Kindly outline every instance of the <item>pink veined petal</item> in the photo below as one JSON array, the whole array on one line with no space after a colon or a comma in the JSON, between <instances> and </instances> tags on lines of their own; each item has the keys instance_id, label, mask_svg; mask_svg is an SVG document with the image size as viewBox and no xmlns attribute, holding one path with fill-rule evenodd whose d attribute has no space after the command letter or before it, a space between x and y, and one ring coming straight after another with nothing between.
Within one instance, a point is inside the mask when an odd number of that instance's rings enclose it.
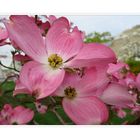
<instances>
[{"instance_id":1,"label":"pink veined petal","mask_svg":"<svg viewBox=\"0 0 140 140\"><path fill-rule=\"evenodd\" d=\"M82 38L81 33L78 29L71 32L70 31L70 25L66 22L68 22L66 18L62 17L62 18L57 19L53 24L51 28L49 30L46 37L46 42L48 55L55 54L57 54L62 57L64 61L65 61L76 55L80 50L81 49L83 44L82 42Z\"/></svg>"},{"instance_id":2,"label":"pink veined petal","mask_svg":"<svg viewBox=\"0 0 140 140\"><path fill-rule=\"evenodd\" d=\"M90 67L95 65L98 64L102 65L103 64L107 64L112 62L116 62L116 58L115 53L111 50L112 49L102 44L94 43L86 43L88 44L84 44L84 46L75 58L67 63L66 66L71 67L83 67L88 66Z\"/></svg>"},{"instance_id":3,"label":"pink veined petal","mask_svg":"<svg viewBox=\"0 0 140 140\"><path fill-rule=\"evenodd\" d=\"M25 124L29 122L33 119L34 113L33 111L27 108L25 108L21 106L18 106L14 108L13 113L11 117L11 121L10 119L11 124L14 123L21 124Z\"/></svg>"},{"instance_id":4,"label":"pink veined petal","mask_svg":"<svg viewBox=\"0 0 140 140\"><path fill-rule=\"evenodd\" d=\"M107 121L108 117L108 110L105 104L97 98L95 97L84 97L82 98L75 98L74 100L70 100L66 98L64 98L62 103L63 103L64 110L69 117L77 124L83 125L94 124L98 124L105 123Z\"/></svg>"},{"instance_id":5,"label":"pink veined petal","mask_svg":"<svg viewBox=\"0 0 140 140\"><path fill-rule=\"evenodd\" d=\"M57 18L53 15L49 15L51 16L46 17L49 21L51 25L54 23L54 20L55 22Z\"/></svg>"},{"instance_id":6,"label":"pink veined petal","mask_svg":"<svg viewBox=\"0 0 140 140\"><path fill-rule=\"evenodd\" d=\"M31 69L32 69L38 65L38 63L34 61L29 61L31 62L26 63L22 68L20 72L20 79L18 80L20 80L22 85L26 87L31 93L32 91L32 81L30 81L29 74L30 76ZM40 76L38 75L37 75L35 76Z\"/></svg>"},{"instance_id":7,"label":"pink veined petal","mask_svg":"<svg viewBox=\"0 0 140 140\"><path fill-rule=\"evenodd\" d=\"M57 70L52 70L50 69L45 65L37 63L37 62L32 61L27 63L23 66L23 67L20 73L20 80L25 87L32 93L37 92L38 94L37 99L40 99L45 97L49 95L55 91L59 86L62 82L65 74L65 72L62 68L62 70L59 69Z\"/></svg>"},{"instance_id":8,"label":"pink veined petal","mask_svg":"<svg viewBox=\"0 0 140 140\"><path fill-rule=\"evenodd\" d=\"M29 81L31 81L32 86L32 90L33 92L37 90L38 92L37 100L38 99L40 99L46 97L51 94L59 87L62 82L64 78L65 72L63 69L53 70L47 66L45 65L39 64L38 63L35 67L30 70L30 74L28 75Z\"/></svg>"},{"instance_id":9,"label":"pink veined petal","mask_svg":"<svg viewBox=\"0 0 140 140\"><path fill-rule=\"evenodd\" d=\"M57 72L49 76L49 78L45 79L42 83L41 87L39 86L40 87L40 91L41 91L38 97L37 98L37 99L41 99L48 96L49 95L51 95L61 84L63 80L65 75L65 71L63 70L58 70Z\"/></svg>"},{"instance_id":10,"label":"pink veined petal","mask_svg":"<svg viewBox=\"0 0 140 140\"><path fill-rule=\"evenodd\" d=\"M23 16L19 15L21 16L12 16L11 15L9 23L8 21L4 21L4 23L7 29L10 39L14 41L18 46L22 50L29 56L38 62L42 62L43 64L43 59L45 59L47 54L45 47L45 45L39 29L36 25L32 20L30 17L22 15Z\"/></svg>"},{"instance_id":11,"label":"pink veined petal","mask_svg":"<svg viewBox=\"0 0 140 140\"><path fill-rule=\"evenodd\" d=\"M99 89L103 86L107 85L109 81L109 80L106 74L107 66L107 65L105 66L100 66L96 67L88 68L84 70L84 73L82 77L77 74L70 73L66 73L65 77L62 84L60 86L55 92L54 95L62 96L66 96L64 95L64 91L67 87L71 86L69 87L75 88L78 94L76 95L79 97L90 96L94 96L92 95L96 94L95 90L97 91Z\"/></svg>"},{"instance_id":12,"label":"pink veined petal","mask_svg":"<svg viewBox=\"0 0 140 140\"><path fill-rule=\"evenodd\" d=\"M14 96L20 94L24 94L22 93L27 94L31 94L31 92L19 81L21 80L17 80L16 83L15 90L14 88L13 94Z\"/></svg>"},{"instance_id":13,"label":"pink veined petal","mask_svg":"<svg viewBox=\"0 0 140 140\"><path fill-rule=\"evenodd\" d=\"M58 25L60 23L61 24L62 23L62 26L64 25L65 26L69 28L70 27L70 24L67 18L66 17L60 17L61 18L55 19L53 20L52 25L57 24ZM52 18L52 17L51 17ZM65 24L65 25L64 24Z\"/></svg>"},{"instance_id":14,"label":"pink veined petal","mask_svg":"<svg viewBox=\"0 0 140 140\"><path fill-rule=\"evenodd\" d=\"M82 77L76 73L67 73L66 72L65 77L62 84L60 86L55 92L54 94L60 96L65 96L64 93L65 88L70 87L75 88L78 93L81 93L77 95L79 96L83 96L81 94L85 93L85 91L88 92L92 89L92 90L96 88L96 85L93 84L95 83L97 76L96 78L97 73L96 68L92 68L90 69L86 69L84 73L85 73Z\"/></svg>"},{"instance_id":15,"label":"pink veined petal","mask_svg":"<svg viewBox=\"0 0 140 140\"><path fill-rule=\"evenodd\" d=\"M135 98L134 100L133 96L128 93L128 89L125 87L117 83L113 83L109 85L107 85L109 86L105 89L100 98L107 104L116 106L117 107L121 107L125 108L132 107L134 104Z\"/></svg>"}]
</instances>

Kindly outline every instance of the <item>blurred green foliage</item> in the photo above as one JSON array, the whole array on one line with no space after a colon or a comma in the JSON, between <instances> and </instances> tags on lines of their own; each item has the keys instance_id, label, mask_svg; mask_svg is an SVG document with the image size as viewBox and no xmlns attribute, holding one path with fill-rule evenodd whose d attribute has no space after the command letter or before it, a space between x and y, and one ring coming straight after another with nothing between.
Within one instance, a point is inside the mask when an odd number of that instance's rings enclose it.
<instances>
[{"instance_id":1,"label":"blurred green foliage","mask_svg":"<svg viewBox=\"0 0 140 140\"><path fill-rule=\"evenodd\" d=\"M112 33L106 32L101 33L97 32L94 32L86 36L85 42L88 43L96 42L97 43L107 43L113 40L113 38L111 34Z\"/></svg>"},{"instance_id":2,"label":"blurred green foliage","mask_svg":"<svg viewBox=\"0 0 140 140\"><path fill-rule=\"evenodd\" d=\"M132 58L129 59L125 62L129 65L131 72L132 72L136 74L138 74L140 71L140 61L136 60Z\"/></svg>"},{"instance_id":3,"label":"blurred green foliage","mask_svg":"<svg viewBox=\"0 0 140 140\"><path fill-rule=\"evenodd\" d=\"M108 124L115 125L126 124L130 124L134 122L137 118L135 115L132 115L130 110L128 109L124 109L125 113L126 111L126 116L123 118L118 117L116 112L115 112L111 110L110 111L110 115L109 119Z\"/></svg>"}]
</instances>

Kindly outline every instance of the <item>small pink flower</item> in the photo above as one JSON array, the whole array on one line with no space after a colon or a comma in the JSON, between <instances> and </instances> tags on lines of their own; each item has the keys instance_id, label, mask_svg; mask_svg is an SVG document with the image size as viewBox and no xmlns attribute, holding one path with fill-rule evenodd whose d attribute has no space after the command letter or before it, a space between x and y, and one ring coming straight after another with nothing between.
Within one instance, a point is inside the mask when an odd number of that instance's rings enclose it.
<instances>
[{"instance_id":1,"label":"small pink flower","mask_svg":"<svg viewBox=\"0 0 140 140\"><path fill-rule=\"evenodd\" d=\"M15 54L13 57L14 60L19 61L23 64L29 61L31 61L31 58L26 55L19 54Z\"/></svg>"},{"instance_id":2,"label":"small pink flower","mask_svg":"<svg viewBox=\"0 0 140 140\"><path fill-rule=\"evenodd\" d=\"M99 77L100 77L98 72L96 68L90 68L92 69L85 70L84 76L82 78L79 76L75 74L71 74L67 73L65 78L61 86L55 91L54 95L64 97L62 103L64 110L71 119L77 124L99 124L104 123L107 121L108 117L108 110L105 104L96 96L95 92L99 86L99 82L101 86L102 84ZM104 81L104 76L103 79Z\"/></svg>"},{"instance_id":3,"label":"small pink flower","mask_svg":"<svg viewBox=\"0 0 140 140\"><path fill-rule=\"evenodd\" d=\"M117 108L116 112L117 110L117 116L120 118L125 118L126 117L126 113L123 109L119 108Z\"/></svg>"},{"instance_id":4,"label":"small pink flower","mask_svg":"<svg viewBox=\"0 0 140 140\"><path fill-rule=\"evenodd\" d=\"M25 124L31 121L34 115L34 112L31 110L27 108L21 107L23 106L18 106L14 108L12 108L12 106L8 104L4 105L4 106L0 113L0 124L16 124L14 123L19 124Z\"/></svg>"},{"instance_id":5,"label":"small pink flower","mask_svg":"<svg viewBox=\"0 0 140 140\"><path fill-rule=\"evenodd\" d=\"M36 102L35 105L38 112L42 114L45 114L48 108L46 105L42 105L40 102Z\"/></svg>"},{"instance_id":6,"label":"small pink flower","mask_svg":"<svg viewBox=\"0 0 140 140\"><path fill-rule=\"evenodd\" d=\"M121 79L126 75L128 70L129 70L129 66L126 64L122 62L118 62L115 64L111 63L110 62L109 67L107 71L108 74L113 76L117 78L117 79Z\"/></svg>"},{"instance_id":7,"label":"small pink flower","mask_svg":"<svg viewBox=\"0 0 140 140\"><path fill-rule=\"evenodd\" d=\"M33 111L27 108L25 108L21 106L18 106L13 109L13 113L11 115L10 122L11 124L15 123L20 124L25 124L29 122L33 119L34 113Z\"/></svg>"},{"instance_id":8,"label":"small pink flower","mask_svg":"<svg viewBox=\"0 0 140 140\"><path fill-rule=\"evenodd\" d=\"M8 33L6 29L1 27L0 28L0 46L6 45L8 43L5 41L8 37Z\"/></svg>"},{"instance_id":9,"label":"small pink flower","mask_svg":"<svg viewBox=\"0 0 140 140\"><path fill-rule=\"evenodd\" d=\"M59 87L63 80L65 75L65 68L92 66L97 64L101 64L108 63L117 61L115 55L112 50L107 47L103 45L91 43L89 44L83 44L83 40L81 32L77 28L71 29L69 22L66 18L62 17L56 20L53 23L46 36L46 40L45 44L39 29L36 25L31 19L30 17L26 16L11 16L9 21L5 21L5 25L8 31L10 37L28 56L32 58L33 61L26 63L23 67L20 73L20 80L25 87L38 99L44 98L52 93Z\"/></svg>"}]
</instances>

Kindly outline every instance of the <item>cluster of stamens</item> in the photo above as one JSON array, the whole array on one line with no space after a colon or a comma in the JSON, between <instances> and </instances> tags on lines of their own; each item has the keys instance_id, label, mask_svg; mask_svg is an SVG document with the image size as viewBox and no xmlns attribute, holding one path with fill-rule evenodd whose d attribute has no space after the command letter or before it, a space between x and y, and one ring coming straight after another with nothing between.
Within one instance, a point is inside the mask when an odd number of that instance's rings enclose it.
<instances>
[{"instance_id":1,"label":"cluster of stamens","mask_svg":"<svg viewBox=\"0 0 140 140\"><path fill-rule=\"evenodd\" d=\"M63 59L61 57L56 54L54 54L50 55L50 57L48 59L49 65L54 69L56 69L60 67L63 63Z\"/></svg>"},{"instance_id":2,"label":"cluster of stamens","mask_svg":"<svg viewBox=\"0 0 140 140\"><path fill-rule=\"evenodd\" d=\"M73 89L70 85L69 87L67 87L64 91L65 96L70 99L74 99L72 98L76 97L77 93L74 87Z\"/></svg>"}]
</instances>

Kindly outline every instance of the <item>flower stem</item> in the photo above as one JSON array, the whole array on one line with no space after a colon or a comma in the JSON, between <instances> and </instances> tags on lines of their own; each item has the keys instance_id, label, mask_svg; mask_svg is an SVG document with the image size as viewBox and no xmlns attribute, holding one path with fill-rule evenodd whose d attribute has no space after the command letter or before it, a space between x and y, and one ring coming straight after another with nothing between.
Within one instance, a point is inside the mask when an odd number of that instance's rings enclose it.
<instances>
[{"instance_id":1,"label":"flower stem","mask_svg":"<svg viewBox=\"0 0 140 140\"><path fill-rule=\"evenodd\" d=\"M58 113L53 107L52 111L58 118L60 122L64 125L66 125L66 123Z\"/></svg>"},{"instance_id":2,"label":"flower stem","mask_svg":"<svg viewBox=\"0 0 140 140\"><path fill-rule=\"evenodd\" d=\"M54 114L56 115L60 122L64 125L66 125L66 123L56 110L56 108L54 107L51 109ZM56 103L56 101L55 100L51 95L50 98L55 105Z\"/></svg>"},{"instance_id":3,"label":"flower stem","mask_svg":"<svg viewBox=\"0 0 140 140\"><path fill-rule=\"evenodd\" d=\"M0 60L0 65L5 68L16 71L16 72L20 72L16 69L11 67L6 66L3 64L2 63Z\"/></svg>"}]
</instances>

